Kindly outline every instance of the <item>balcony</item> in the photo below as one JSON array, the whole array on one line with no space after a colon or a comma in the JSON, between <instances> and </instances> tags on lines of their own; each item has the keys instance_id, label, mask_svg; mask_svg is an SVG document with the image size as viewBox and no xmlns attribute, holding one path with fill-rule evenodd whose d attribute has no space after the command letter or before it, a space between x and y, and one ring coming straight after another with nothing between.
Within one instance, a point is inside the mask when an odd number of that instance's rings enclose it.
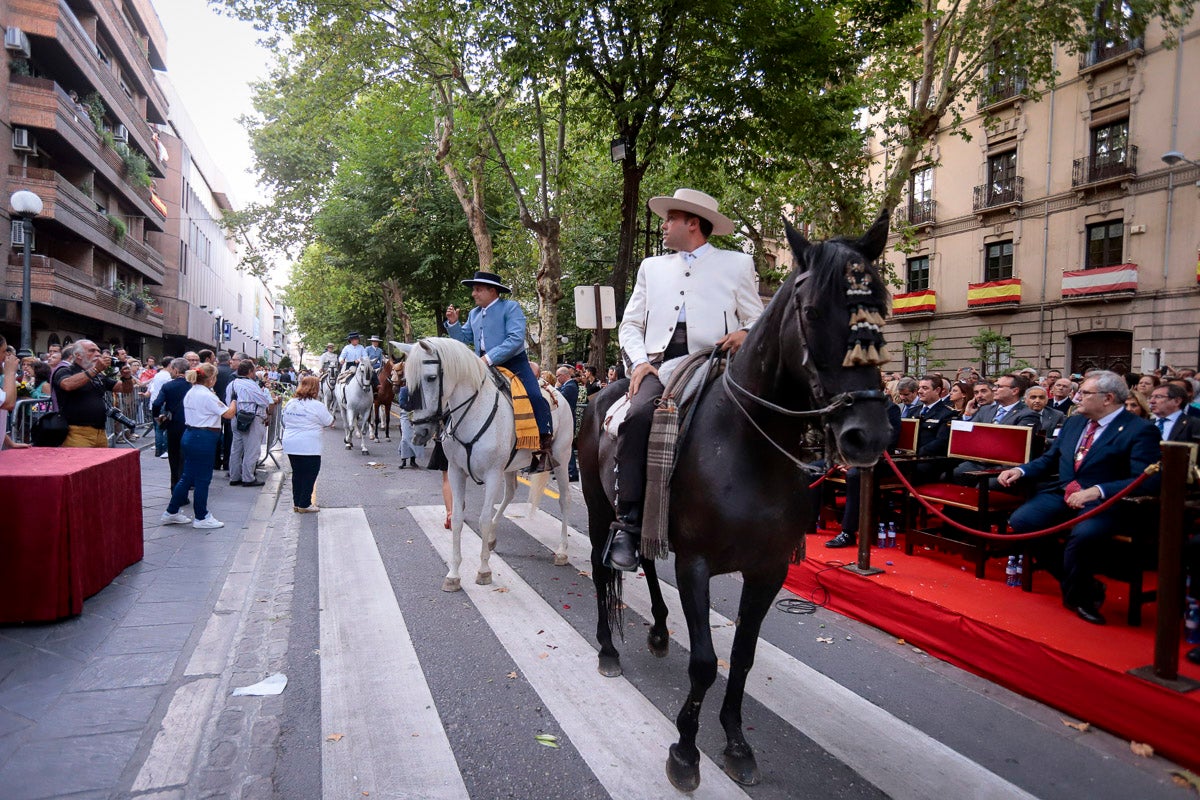
<instances>
[{"instance_id":1,"label":"balcony","mask_svg":"<svg viewBox=\"0 0 1200 800\"><path fill-rule=\"evenodd\" d=\"M1128 263L1113 266L1063 272L1062 297L1064 301L1088 301L1129 298L1136 294L1138 283L1138 264Z\"/></svg>"},{"instance_id":2,"label":"balcony","mask_svg":"<svg viewBox=\"0 0 1200 800\"><path fill-rule=\"evenodd\" d=\"M119 299L110 288L97 285L89 274L59 260L36 254L31 257L31 301L90 319L136 331L142 334L156 337L162 335L163 317L161 312L145 306L139 307L130 301ZM17 268L8 270L9 281L4 286L5 297L21 291L21 269L24 255L18 251L9 254L9 266Z\"/></svg>"},{"instance_id":3,"label":"balcony","mask_svg":"<svg viewBox=\"0 0 1200 800\"><path fill-rule=\"evenodd\" d=\"M1016 76L1001 76L990 81L985 85L979 95L976 108L980 111L995 111L1011 103L1023 98L1026 87L1026 81L1024 77Z\"/></svg>"},{"instance_id":4,"label":"balcony","mask_svg":"<svg viewBox=\"0 0 1200 800\"><path fill-rule=\"evenodd\" d=\"M115 259L137 271L154 283L161 284L165 275L165 264L160 254L152 248L128 235L118 238L116 229L102 210L97 210L95 201L57 173L43 169L26 169L18 165L9 165L8 193L22 187L31 190L42 199L45 207L39 220L48 219L60 224L76 236L109 254Z\"/></svg>"},{"instance_id":5,"label":"balcony","mask_svg":"<svg viewBox=\"0 0 1200 800\"><path fill-rule=\"evenodd\" d=\"M1023 178L1018 176L974 187L973 198L973 211L978 212L988 210L995 210L1018 206L1023 202Z\"/></svg>"},{"instance_id":6,"label":"balcony","mask_svg":"<svg viewBox=\"0 0 1200 800\"><path fill-rule=\"evenodd\" d=\"M1020 304L1022 293L1022 285L1020 279L1011 278L1007 279L968 284L967 303L968 308L975 311L1000 310L1010 309Z\"/></svg>"},{"instance_id":7,"label":"balcony","mask_svg":"<svg viewBox=\"0 0 1200 800\"><path fill-rule=\"evenodd\" d=\"M96 45L65 2L50 0L10 0L11 20L7 23L21 28L28 33L54 40L54 45L61 48L76 68L82 72L83 78L100 92L111 115L128 129L133 144L149 157L151 168L161 172L157 158L157 150L146 115L122 87L120 82L107 65L102 63L96 53ZM165 117L167 102L151 76L150 86L155 93L150 99L160 105ZM76 89L82 97L91 90L82 86Z\"/></svg>"},{"instance_id":8,"label":"balcony","mask_svg":"<svg viewBox=\"0 0 1200 800\"><path fill-rule=\"evenodd\" d=\"M1072 187L1095 186L1128 180L1136 176L1136 166L1138 147L1129 146L1120 150L1073 160Z\"/></svg>"},{"instance_id":9,"label":"balcony","mask_svg":"<svg viewBox=\"0 0 1200 800\"><path fill-rule=\"evenodd\" d=\"M1109 65L1109 62L1122 63L1136 57L1143 55L1143 39L1139 37L1132 37L1126 40L1116 41L1094 40L1088 50L1079 55L1079 73L1084 75Z\"/></svg>"},{"instance_id":10,"label":"balcony","mask_svg":"<svg viewBox=\"0 0 1200 800\"><path fill-rule=\"evenodd\" d=\"M935 221L935 213L936 205L934 200L911 201L904 207L897 210L897 218L903 223L915 226L932 225Z\"/></svg>"},{"instance_id":11,"label":"balcony","mask_svg":"<svg viewBox=\"0 0 1200 800\"><path fill-rule=\"evenodd\" d=\"M88 163L112 185L123 192L125 197L158 231L163 229L166 217L165 212L154 203L150 190L129 181L126 166L118 154L104 144L84 110L77 108L66 92L57 84L49 80L15 75L11 75L9 94L12 124L40 131L52 131L78 152Z\"/></svg>"}]
</instances>

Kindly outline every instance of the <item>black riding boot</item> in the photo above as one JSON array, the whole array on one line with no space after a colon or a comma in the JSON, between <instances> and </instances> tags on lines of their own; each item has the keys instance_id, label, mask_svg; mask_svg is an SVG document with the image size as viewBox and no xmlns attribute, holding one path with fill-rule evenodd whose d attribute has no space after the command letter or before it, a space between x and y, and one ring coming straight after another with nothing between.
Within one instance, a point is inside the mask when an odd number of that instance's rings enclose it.
<instances>
[{"instance_id":1,"label":"black riding boot","mask_svg":"<svg viewBox=\"0 0 1200 800\"><path fill-rule=\"evenodd\" d=\"M618 518L610 525L610 538L604 563L611 568L623 571L635 571L639 564L638 548L640 543L641 529L641 510L639 505L629 505L618 503Z\"/></svg>"},{"instance_id":2,"label":"black riding boot","mask_svg":"<svg viewBox=\"0 0 1200 800\"><path fill-rule=\"evenodd\" d=\"M542 471L547 471L552 468L551 457L552 437L552 433L539 433L539 448L533 454L529 469L529 473L536 473Z\"/></svg>"}]
</instances>

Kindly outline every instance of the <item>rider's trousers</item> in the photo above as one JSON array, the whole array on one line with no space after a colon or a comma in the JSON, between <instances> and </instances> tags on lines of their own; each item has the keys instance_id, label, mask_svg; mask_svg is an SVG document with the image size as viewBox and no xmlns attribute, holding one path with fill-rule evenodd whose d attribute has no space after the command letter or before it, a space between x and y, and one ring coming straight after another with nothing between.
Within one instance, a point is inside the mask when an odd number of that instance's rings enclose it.
<instances>
[{"instance_id":1,"label":"rider's trousers","mask_svg":"<svg viewBox=\"0 0 1200 800\"><path fill-rule=\"evenodd\" d=\"M644 494L648 441L652 425L655 403L662 395L664 388L657 375L650 373L643 378L621 425L616 448L618 510L623 512L626 507L640 507Z\"/></svg>"}]
</instances>

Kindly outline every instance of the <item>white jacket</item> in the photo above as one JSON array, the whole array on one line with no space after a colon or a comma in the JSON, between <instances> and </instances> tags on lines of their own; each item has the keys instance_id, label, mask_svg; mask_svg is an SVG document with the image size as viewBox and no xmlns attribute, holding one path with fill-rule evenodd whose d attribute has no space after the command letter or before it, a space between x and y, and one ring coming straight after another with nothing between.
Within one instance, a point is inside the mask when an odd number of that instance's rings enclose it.
<instances>
[{"instance_id":1,"label":"white jacket","mask_svg":"<svg viewBox=\"0 0 1200 800\"><path fill-rule=\"evenodd\" d=\"M713 345L728 333L750 327L763 312L752 258L744 253L711 248L689 266L678 253L644 259L639 268L634 289L627 304L619 330L619 342L631 366L643 360L655 361L665 350L677 325L680 307L685 304L689 353Z\"/></svg>"}]
</instances>

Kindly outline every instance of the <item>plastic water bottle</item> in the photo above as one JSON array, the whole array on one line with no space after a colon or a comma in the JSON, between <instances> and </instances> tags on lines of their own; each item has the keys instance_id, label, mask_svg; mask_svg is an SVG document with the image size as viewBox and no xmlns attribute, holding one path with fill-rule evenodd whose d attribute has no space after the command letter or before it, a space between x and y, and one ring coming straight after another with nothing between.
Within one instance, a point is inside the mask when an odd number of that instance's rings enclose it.
<instances>
[{"instance_id":1,"label":"plastic water bottle","mask_svg":"<svg viewBox=\"0 0 1200 800\"><path fill-rule=\"evenodd\" d=\"M879 548L883 548L887 547L887 535L884 523L880 522L878 525L877 538L877 545Z\"/></svg>"},{"instance_id":2,"label":"plastic water bottle","mask_svg":"<svg viewBox=\"0 0 1200 800\"><path fill-rule=\"evenodd\" d=\"M887 537L887 547L892 548L896 548L896 542L897 532L895 522L888 522Z\"/></svg>"},{"instance_id":3,"label":"plastic water bottle","mask_svg":"<svg viewBox=\"0 0 1200 800\"><path fill-rule=\"evenodd\" d=\"M1023 555L1017 556L1016 569L1016 577L1014 586L1021 587L1023 580Z\"/></svg>"},{"instance_id":4,"label":"plastic water bottle","mask_svg":"<svg viewBox=\"0 0 1200 800\"><path fill-rule=\"evenodd\" d=\"M1017 561L1016 556L1009 556L1007 560L1006 573L1006 585L1012 587L1017 585L1016 581Z\"/></svg>"},{"instance_id":5,"label":"plastic water bottle","mask_svg":"<svg viewBox=\"0 0 1200 800\"><path fill-rule=\"evenodd\" d=\"M1185 639L1188 644L1200 644L1200 603L1192 602L1189 606L1185 616Z\"/></svg>"}]
</instances>

